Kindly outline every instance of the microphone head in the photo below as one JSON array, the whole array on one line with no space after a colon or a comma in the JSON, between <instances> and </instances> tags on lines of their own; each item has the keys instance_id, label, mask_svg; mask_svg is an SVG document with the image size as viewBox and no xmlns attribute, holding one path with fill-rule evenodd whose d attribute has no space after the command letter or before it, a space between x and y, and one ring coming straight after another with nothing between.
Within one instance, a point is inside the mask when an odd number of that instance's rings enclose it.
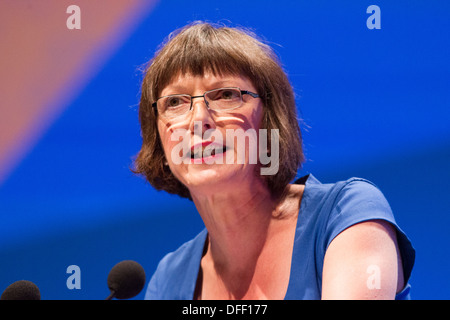
<instances>
[{"instance_id":1,"label":"microphone head","mask_svg":"<svg viewBox=\"0 0 450 320\"><path fill-rule=\"evenodd\" d=\"M145 278L146 280L145 272L142 266L138 263L134 261L130 260L126 260L120 262L113 267L110 272L107 279L107 283L112 295L118 299L128 299L136 296L142 290L145 285Z\"/></svg>"},{"instance_id":2,"label":"microphone head","mask_svg":"<svg viewBox=\"0 0 450 320\"><path fill-rule=\"evenodd\" d=\"M0 300L41 300L40 292L37 286L33 282L25 280L20 280L15 282L8 286L2 294Z\"/></svg>"}]
</instances>

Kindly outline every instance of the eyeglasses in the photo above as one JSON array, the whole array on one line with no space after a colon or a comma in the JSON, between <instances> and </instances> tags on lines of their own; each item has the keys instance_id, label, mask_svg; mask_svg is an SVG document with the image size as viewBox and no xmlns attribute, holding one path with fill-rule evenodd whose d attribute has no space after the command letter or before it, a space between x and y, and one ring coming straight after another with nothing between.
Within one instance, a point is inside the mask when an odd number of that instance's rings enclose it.
<instances>
[{"instance_id":1,"label":"eyeglasses","mask_svg":"<svg viewBox=\"0 0 450 320\"><path fill-rule=\"evenodd\" d=\"M208 109L216 111L229 111L240 107L243 102L242 97L245 93L255 98L259 98L259 95L255 93L235 87L229 87L225 88L221 88L207 91L202 95L198 96L193 96L186 94L176 94L159 97L151 106L156 109L159 115L165 118L172 119L186 115L192 108L193 104L192 100L195 98L199 98L203 97L206 105Z\"/></svg>"}]
</instances>

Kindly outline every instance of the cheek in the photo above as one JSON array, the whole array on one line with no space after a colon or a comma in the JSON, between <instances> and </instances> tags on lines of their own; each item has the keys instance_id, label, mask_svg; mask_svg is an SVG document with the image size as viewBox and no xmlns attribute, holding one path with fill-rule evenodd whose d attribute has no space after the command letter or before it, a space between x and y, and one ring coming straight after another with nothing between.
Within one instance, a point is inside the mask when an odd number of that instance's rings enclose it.
<instances>
[{"instance_id":1,"label":"cheek","mask_svg":"<svg viewBox=\"0 0 450 320\"><path fill-rule=\"evenodd\" d=\"M163 148L166 158L166 160L170 161L170 150L174 147L172 146L173 142L171 140L170 130L163 124L159 122L158 123L158 131L160 139L161 144Z\"/></svg>"},{"instance_id":2,"label":"cheek","mask_svg":"<svg viewBox=\"0 0 450 320\"><path fill-rule=\"evenodd\" d=\"M262 128L262 124L264 115L264 109L261 103L255 108L254 108L248 118L249 118L250 122L250 127L254 128L256 130Z\"/></svg>"},{"instance_id":3,"label":"cheek","mask_svg":"<svg viewBox=\"0 0 450 320\"><path fill-rule=\"evenodd\" d=\"M179 124L175 125L172 125L169 123L158 122L158 131L163 149L168 162L173 162L172 156L172 151L176 146L178 150L183 145L182 141L190 141L185 139L189 136L187 129L185 129L183 125Z\"/></svg>"}]
</instances>

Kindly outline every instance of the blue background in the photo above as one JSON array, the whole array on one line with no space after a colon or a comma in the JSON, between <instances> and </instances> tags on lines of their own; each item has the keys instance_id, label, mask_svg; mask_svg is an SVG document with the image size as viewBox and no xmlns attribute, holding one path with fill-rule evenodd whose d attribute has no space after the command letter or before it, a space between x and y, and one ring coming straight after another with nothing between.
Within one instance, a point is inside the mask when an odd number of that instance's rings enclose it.
<instances>
[{"instance_id":1,"label":"blue background","mask_svg":"<svg viewBox=\"0 0 450 320\"><path fill-rule=\"evenodd\" d=\"M250 28L267 40L278 53L295 90L301 115L307 161L299 176L312 172L321 182L332 182L358 176L372 180L383 192L390 203L399 224L412 240L417 252L416 264L411 279L413 299L450 299L450 261L448 252L450 215L450 38L450 2L446 1L225 1L167 1L160 2L84 89L70 104L0 188L0 292L15 280L28 279L39 285L43 299L104 299L109 293L105 280L111 267L121 260L134 259L143 265L149 278L164 254L175 249L200 231L204 227L191 202L153 190L142 178L134 176L129 169L141 143L137 113L141 75L138 68L151 58L155 49L171 31L195 20L219 21ZM381 9L381 30L370 30L366 27L367 7L376 3ZM66 268L73 263L81 268L81 290L68 290ZM144 291L135 298L143 299Z\"/></svg>"}]
</instances>

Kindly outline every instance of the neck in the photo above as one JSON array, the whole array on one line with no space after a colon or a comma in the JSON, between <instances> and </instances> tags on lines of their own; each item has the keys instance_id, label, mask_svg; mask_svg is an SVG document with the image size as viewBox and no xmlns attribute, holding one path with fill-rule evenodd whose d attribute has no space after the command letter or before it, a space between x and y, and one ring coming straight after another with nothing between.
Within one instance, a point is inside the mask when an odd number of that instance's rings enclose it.
<instances>
[{"instance_id":1,"label":"neck","mask_svg":"<svg viewBox=\"0 0 450 320\"><path fill-rule=\"evenodd\" d=\"M286 193L275 198L262 181L252 181L251 186L235 186L220 193L197 195L199 194L191 193L195 204L204 222L209 234L207 253L212 262L217 273L224 275L229 274L234 276L247 273L254 269L256 263L266 244L276 233L278 224L276 222L282 220L287 216L287 212L292 213L292 208L283 201L287 197ZM294 211L297 212L297 206Z\"/></svg>"}]
</instances>

